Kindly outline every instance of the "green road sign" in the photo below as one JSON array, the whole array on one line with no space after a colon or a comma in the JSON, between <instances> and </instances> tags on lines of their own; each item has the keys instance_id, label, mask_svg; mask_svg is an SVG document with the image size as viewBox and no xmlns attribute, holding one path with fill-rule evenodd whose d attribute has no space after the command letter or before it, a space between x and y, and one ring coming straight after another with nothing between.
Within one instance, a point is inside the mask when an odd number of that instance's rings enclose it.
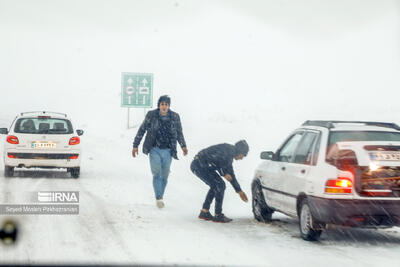
<instances>
[{"instance_id":1,"label":"green road sign","mask_svg":"<svg viewBox=\"0 0 400 267\"><path fill-rule=\"evenodd\" d=\"M131 73L123 72L121 79L121 107L133 107L150 108L152 107L153 85L153 74L143 73Z\"/></svg>"}]
</instances>

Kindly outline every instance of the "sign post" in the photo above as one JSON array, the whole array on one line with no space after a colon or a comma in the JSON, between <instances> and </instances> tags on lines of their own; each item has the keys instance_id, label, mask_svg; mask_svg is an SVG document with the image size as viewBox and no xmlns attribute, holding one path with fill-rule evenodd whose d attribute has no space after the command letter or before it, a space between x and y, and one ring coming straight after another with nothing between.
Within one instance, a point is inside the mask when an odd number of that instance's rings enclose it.
<instances>
[{"instance_id":1,"label":"sign post","mask_svg":"<svg viewBox=\"0 0 400 267\"><path fill-rule=\"evenodd\" d=\"M130 121L130 108L144 108L144 110L152 107L153 89L153 74L149 73L137 73L123 72L121 76L121 107L127 107L128 111L128 130L130 127L129 123Z\"/></svg>"}]
</instances>

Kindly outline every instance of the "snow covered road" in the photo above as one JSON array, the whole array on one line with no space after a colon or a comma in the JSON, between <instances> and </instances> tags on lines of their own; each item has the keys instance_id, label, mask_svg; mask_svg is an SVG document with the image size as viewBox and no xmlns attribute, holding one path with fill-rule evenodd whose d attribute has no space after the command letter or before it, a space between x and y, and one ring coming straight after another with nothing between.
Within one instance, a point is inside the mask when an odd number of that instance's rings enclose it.
<instances>
[{"instance_id":1,"label":"snow covered road","mask_svg":"<svg viewBox=\"0 0 400 267\"><path fill-rule=\"evenodd\" d=\"M67 113L78 129L84 129L81 177L73 180L65 171L35 170L17 170L13 178L3 177L3 160L0 156L0 204L29 204L33 193L40 191L79 191L79 215L0 215L0 224L9 217L20 225L19 242L13 246L0 245L0 264L9 263L149 264L186 265L333 267L339 266L400 267L400 228L380 230L329 229L323 233L319 242L305 242L300 238L297 221L280 214L273 214L273 223L265 224L253 220L251 204L242 202L228 183L225 195L224 213L235 220L228 224L199 221L197 217L208 188L189 171L190 162L197 151L210 145L246 139L250 146L249 156L233 165L239 182L250 199L250 184L261 151L275 150L288 134L306 120L339 120L399 122L400 54L400 1L359 1L237 0L195 1L57 0L0 0L0 71L2 79L0 95L0 127L8 127L19 112L45 110ZM145 116L143 110L138 108L127 109L121 107L121 76L123 72L154 73L154 87L151 93L154 107L159 96L166 94L172 97L171 108L180 114L190 155L173 162L165 197L166 207L160 211L155 204L148 158L142 154L134 160L131 155L132 141L138 128L126 130L126 125L139 125ZM4 135L0 135L0 155L3 155Z\"/></svg>"},{"instance_id":2,"label":"snow covered road","mask_svg":"<svg viewBox=\"0 0 400 267\"><path fill-rule=\"evenodd\" d=\"M224 212L235 220L229 224L219 224L197 220L197 216L207 189L200 181L191 174L188 168L191 156L173 162L172 169L166 196L166 206L162 211L155 207L147 157L142 155L137 160L130 157L131 137L123 134L118 142L109 142L102 137L84 138L85 144L81 177L77 180L70 177L66 172L42 170L38 171L30 170L17 171L14 178L0 177L0 199L2 203L23 204L30 192L71 190L80 192L80 215L33 215L13 216L20 223L21 231L19 242L14 246L0 246L0 262L22 263L136 263L205 265L270 266L343 266L347 265L368 266L399 266L400 234L399 228L382 230L330 229L323 234L320 242L312 243L303 241L299 236L297 221L280 214L274 214L275 221L270 224L263 224L255 221L252 216L250 203L243 203L228 185L224 207ZM248 194L250 181L242 178L240 182ZM240 170L241 163L235 163ZM10 216L1 216L2 220Z\"/></svg>"}]
</instances>

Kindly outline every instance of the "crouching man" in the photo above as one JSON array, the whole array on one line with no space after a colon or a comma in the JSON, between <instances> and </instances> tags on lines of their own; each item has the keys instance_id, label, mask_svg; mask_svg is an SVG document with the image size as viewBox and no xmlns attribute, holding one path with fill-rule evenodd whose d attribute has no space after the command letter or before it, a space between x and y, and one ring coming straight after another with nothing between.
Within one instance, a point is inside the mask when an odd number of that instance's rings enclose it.
<instances>
[{"instance_id":1,"label":"crouching man","mask_svg":"<svg viewBox=\"0 0 400 267\"><path fill-rule=\"evenodd\" d=\"M205 220L211 220L215 222L220 222L225 223L233 221L222 213L222 208L224 193L226 186L221 176L231 183L233 187L243 201L247 202L248 200L246 195L242 190L235 176L232 165L233 159L240 160L247 156L249 149L247 142L244 140L240 140L235 145L225 144L227 143L212 146L202 150L197 154L191 164L191 171L205 183L210 187L204 203L200 213L199 218ZM209 211L211 203L215 198L215 217Z\"/></svg>"}]
</instances>

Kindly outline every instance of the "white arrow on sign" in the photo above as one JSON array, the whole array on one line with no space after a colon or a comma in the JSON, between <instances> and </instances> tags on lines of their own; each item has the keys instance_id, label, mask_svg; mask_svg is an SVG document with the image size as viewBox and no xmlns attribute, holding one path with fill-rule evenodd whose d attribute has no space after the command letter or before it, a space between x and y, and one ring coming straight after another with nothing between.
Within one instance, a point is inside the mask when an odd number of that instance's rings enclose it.
<instances>
[{"instance_id":1,"label":"white arrow on sign","mask_svg":"<svg viewBox=\"0 0 400 267\"><path fill-rule=\"evenodd\" d=\"M148 81L144 78L142 81L142 82L145 87L148 82Z\"/></svg>"}]
</instances>

